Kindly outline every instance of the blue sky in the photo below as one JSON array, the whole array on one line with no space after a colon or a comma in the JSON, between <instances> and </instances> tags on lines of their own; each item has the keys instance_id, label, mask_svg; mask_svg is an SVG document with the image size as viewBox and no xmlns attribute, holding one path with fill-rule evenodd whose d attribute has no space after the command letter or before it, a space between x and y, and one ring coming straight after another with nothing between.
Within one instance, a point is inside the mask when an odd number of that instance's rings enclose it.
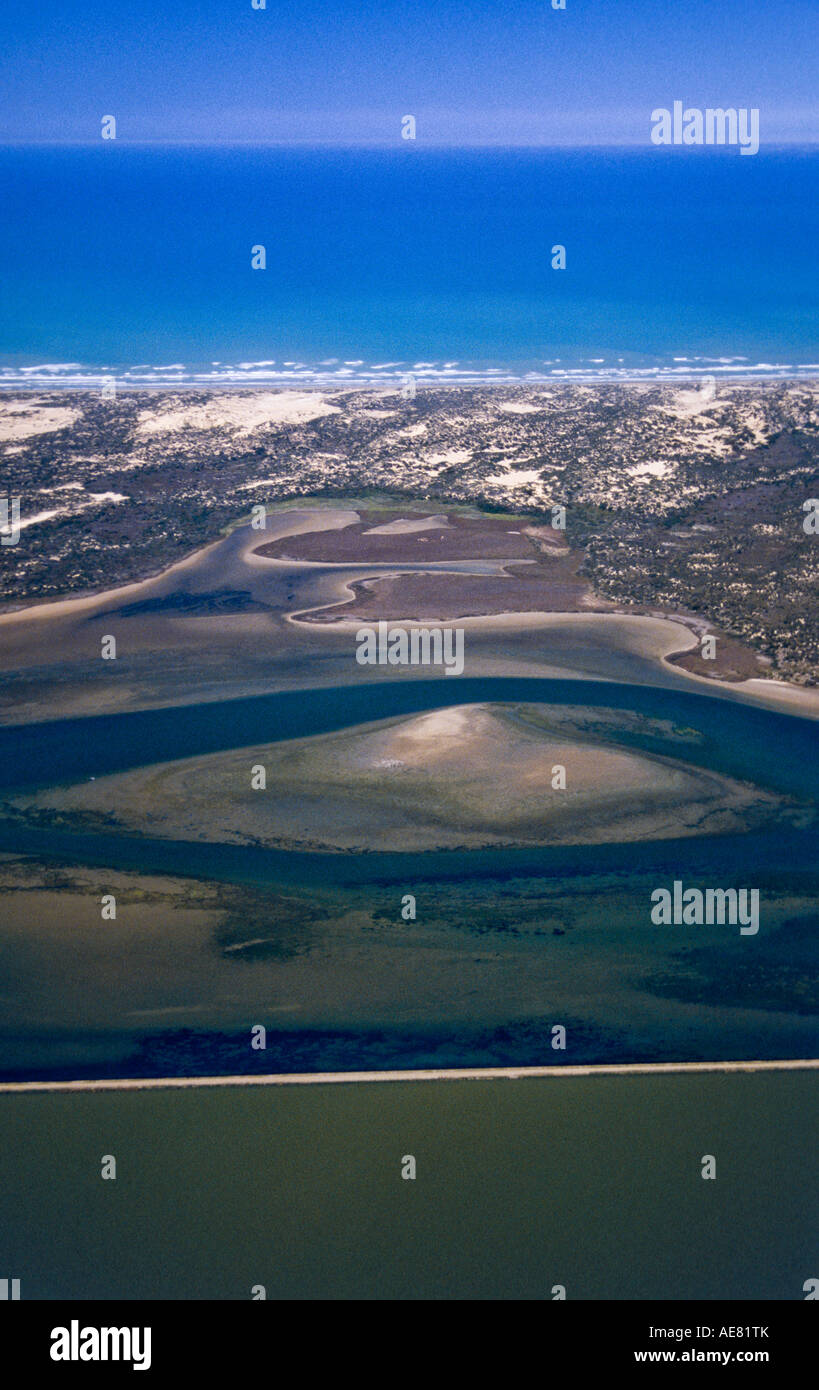
<instances>
[{"instance_id":1,"label":"blue sky","mask_svg":"<svg viewBox=\"0 0 819 1390\"><path fill-rule=\"evenodd\" d=\"M267 10L255 11L248 0L46 0L39 4L6 5L0 24L0 142L97 141L101 115L115 114L121 141L394 145L405 113L417 117L417 144L645 144L651 110L680 99L693 106L759 106L763 142L817 142L819 133L819 0L566 0L566 11L553 11L550 0L368 0L267 0Z\"/></svg>"}]
</instances>

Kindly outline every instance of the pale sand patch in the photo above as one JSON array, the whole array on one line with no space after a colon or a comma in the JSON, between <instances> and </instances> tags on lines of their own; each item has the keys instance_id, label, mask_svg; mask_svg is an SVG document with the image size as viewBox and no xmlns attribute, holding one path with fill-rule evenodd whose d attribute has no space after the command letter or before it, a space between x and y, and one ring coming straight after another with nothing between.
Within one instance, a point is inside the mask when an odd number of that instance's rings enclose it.
<instances>
[{"instance_id":1,"label":"pale sand patch","mask_svg":"<svg viewBox=\"0 0 819 1390\"><path fill-rule=\"evenodd\" d=\"M724 458L731 454L733 450L731 439L731 433L728 428L721 430L716 428L711 430L701 430L699 435L690 440L686 439L686 443L691 443L700 452L712 453Z\"/></svg>"},{"instance_id":2,"label":"pale sand patch","mask_svg":"<svg viewBox=\"0 0 819 1390\"><path fill-rule=\"evenodd\" d=\"M537 413L545 408L528 403L519 402L507 402L498 404L498 410L504 413L521 415L526 414Z\"/></svg>"},{"instance_id":3,"label":"pale sand patch","mask_svg":"<svg viewBox=\"0 0 819 1390\"><path fill-rule=\"evenodd\" d=\"M212 401L163 411L147 410L141 412L137 430L142 434L172 433L184 429L208 430L221 427L246 436L262 426L274 424L302 424L340 411L339 407L329 404L320 394L289 391L277 391L235 396L229 394Z\"/></svg>"},{"instance_id":4,"label":"pale sand patch","mask_svg":"<svg viewBox=\"0 0 819 1390\"><path fill-rule=\"evenodd\" d=\"M372 527L362 534L369 535L393 535L413 533L433 529L449 528L449 523L446 516L440 515L413 519L402 519Z\"/></svg>"},{"instance_id":5,"label":"pale sand patch","mask_svg":"<svg viewBox=\"0 0 819 1390\"><path fill-rule=\"evenodd\" d=\"M72 408L43 405L36 399L32 401L0 402L0 441L24 439L41 434L54 432L72 425L80 418L81 411Z\"/></svg>"},{"instance_id":6,"label":"pale sand patch","mask_svg":"<svg viewBox=\"0 0 819 1390\"><path fill-rule=\"evenodd\" d=\"M64 509L57 509L37 513L29 517L22 517L17 524L18 529L22 530L30 526L42 523L68 513Z\"/></svg>"},{"instance_id":7,"label":"pale sand patch","mask_svg":"<svg viewBox=\"0 0 819 1390\"><path fill-rule=\"evenodd\" d=\"M427 456L425 461L432 466L437 466L443 464L456 464L469 462L473 456L473 451L469 450L459 450L455 449Z\"/></svg>"},{"instance_id":8,"label":"pale sand patch","mask_svg":"<svg viewBox=\"0 0 819 1390\"><path fill-rule=\"evenodd\" d=\"M753 433L753 444L756 446L763 445L769 441L771 432L762 416L749 413L742 417L742 424Z\"/></svg>"},{"instance_id":9,"label":"pale sand patch","mask_svg":"<svg viewBox=\"0 0 819 1390\"><path fill-rule=\"evenodd\" d=\"M673 395L671 401L654 407L657 410L676 419L687 420L720 404L716 400L715 391L705 386L701 386L691 389L680 390Z\"/></svg>"},{"instance_id":10,"label":"pale sand patch","mask_svg":"<svg viewBox=\"0 0 819 1390\"><path fill-rule=\"evenodd\" d=\"M718 452L722 454L730 452L733 426L718 424L719 413L729 404L741 424L752 434L752 447L759 447L771 441L772 429L750 404L746 405L740 397L717 395L711 390L701 388L680 391L673 396L671 402L653 408L668 417L691 425L694 429L675 436L677 442L700 452ZM698 419L705 414L710 418Z\"/></svg>"},{"instance_id":11,"label":"pale sand patch","mask_svg":"<svg viewBox=\"0 0 819 1390\"><path fill-rule=\"evenodd\" d=\"M19 530L23 530L31 526L41 524L59 517L73 514L66 507L36 513L30 516L22 516L17 525ZM127 496L111 492L105 493L90 493L84 498L78 501L80 510L94 507L103 502L121 502L129 500ZM63 491L73 486L69 484L58 490ZM73 515L78 515L78 508L74 508ZM81 489L83 485L75 485ZM41 492L48 492L44 488Z\"/></svg>"},{"instance_id":12,"label":"pale sand patch","mask_svg":"<svg viewBox=\"0 0 819 1390\"><path fill-rule=\"evenodd\" d=\"M542 483L539 470L510 469L506 474L493 475L484 479L484 485L502 488L507 490L523 485Z\"/></svg>"},{"instance_id":13,"label":"pale sand patch","mask_svg":"<svg viewBox=\"0 0 819 1390\"><path fill-rule=\"evenodd\" d=\"M664 478L670 473L674 471L674 465L664 462L654 462L644 463L635 465L626 469L626 474L631 477L640 478L647 476L658 478Z\"/></svg>"},{"instance_id":14,"label":"pale sand patch","mask_svg":"<svg viewBox=\"0 0 819 1390\"><path fill-rule=\"evenodd\" d=\"M409 741L410 745L417 744L427 747L443 738L461 741L468 737L479 717L474 708L467 706L456 706L434 711L412 720L404 727L401 738Z\"/></svg>"}]
</instances>

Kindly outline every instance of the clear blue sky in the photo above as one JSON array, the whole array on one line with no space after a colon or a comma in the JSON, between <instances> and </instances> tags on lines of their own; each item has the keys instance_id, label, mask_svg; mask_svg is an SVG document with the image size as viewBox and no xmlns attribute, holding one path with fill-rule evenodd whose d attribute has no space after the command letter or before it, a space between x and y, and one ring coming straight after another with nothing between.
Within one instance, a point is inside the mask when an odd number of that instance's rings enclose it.
<instances>
[{"instance_id":1,"label":"clear blue sky","mask_svg":"<svg viewBox=\"0 0 819 1390\"><path fill-rule=\"evenodd\" d=\"M680 98L692 106L758 106L764 142L817 142L819 134L819 0L568 0L565 12L553 11L549 0L368 0L267 0L267 10L254 11L249 0L44 0L32 5L7 1L0 19L0 142L96 141L102 114L116 115L120 140L170 142L396 143L401 115L416 115L419 144L645 144L650 111Z\"/></svg>"}]
</instances>

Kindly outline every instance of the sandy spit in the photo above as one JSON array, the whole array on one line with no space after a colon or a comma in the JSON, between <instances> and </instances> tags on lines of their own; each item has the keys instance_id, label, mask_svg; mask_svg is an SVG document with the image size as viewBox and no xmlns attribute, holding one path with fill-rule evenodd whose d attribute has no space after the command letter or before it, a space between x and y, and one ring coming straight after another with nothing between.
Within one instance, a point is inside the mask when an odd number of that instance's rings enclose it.
<instances>
[{"instance_id":1,"label":"sandy spit","mask_svg":"<svg viewBox=\"0 0 819 1390\"><path fill-rule=\"evenodd\" d=\"M410 1081L512 1080L533 1078L556 1079L565 1077L680 1074L725 1072L794 1071L819 1069L819 1059L619 1064L577 1066L453 1069L363 1072L287 1074L129 1079L80 1080L67 1082L45 1081L0 1084L0 1093L63 1092L172 1089L284 1085L318 1085Z\"/></svg>"}]
</instances>

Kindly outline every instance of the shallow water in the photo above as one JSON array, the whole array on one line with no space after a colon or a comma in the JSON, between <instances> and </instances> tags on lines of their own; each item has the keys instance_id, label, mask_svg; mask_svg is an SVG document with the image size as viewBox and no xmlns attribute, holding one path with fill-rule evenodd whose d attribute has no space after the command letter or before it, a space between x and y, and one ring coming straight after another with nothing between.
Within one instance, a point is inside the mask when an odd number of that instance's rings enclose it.
<instances>
[{"instance_id":1,"label":"shallow water","mask_svg":"<svg viewBox=\"0 0 819 1390\"><path fill-rule=\"evenodd\" d=\"M816 832L780 825L764 832L623 843L412 853L316 853L30 826L0 820L0 851L32 855L55 863L233 886L250 895L233 909L248 938L263 937L268 957L245 963L225 955L214 910L185 969L175 955L176 927L157 940L149 966L155 989L139 996L126 977L149 963L128 919L101 938L89 915L95 889L72 890L77 921L70 958L62 964L63 934L38 930L35 917L3 932L13 1001L2 1007L2 1070L7 1076L217 1074L248 1070L302 1070L361 1069L433 1065L440 1054L452 1066L541 1063L552 1021L572 1020L571 1061L814 1056L811 1003L813 916L819 869ZM621 734L624 745L687 760L816 802L815 722L696 693L591 681L443 678L306 691L0 729L0 786L52 784L178 757L291 738L470 701L520 701L635 711L700 733L688 744L655 726ZM760 935L740 938L737 927L659 930L649 922L650 892L678 878L689 886L758 887L762 904ZM65 1002L49 1007L50 1029L32 1041L29 1021L43 1017L35 982L46 977L59 985ZM84 991L101 974L113 1002L106 1017L89 1026ZM267 1059L248 1054L248 1029L259 1017L270 1025L272 1050ZM420 893L421 921L396 935L402 893ZM292 915L296 901L307 915L301 926ZM35 892L23 912L38 912Z\"/></svg>"}]
</instances>

